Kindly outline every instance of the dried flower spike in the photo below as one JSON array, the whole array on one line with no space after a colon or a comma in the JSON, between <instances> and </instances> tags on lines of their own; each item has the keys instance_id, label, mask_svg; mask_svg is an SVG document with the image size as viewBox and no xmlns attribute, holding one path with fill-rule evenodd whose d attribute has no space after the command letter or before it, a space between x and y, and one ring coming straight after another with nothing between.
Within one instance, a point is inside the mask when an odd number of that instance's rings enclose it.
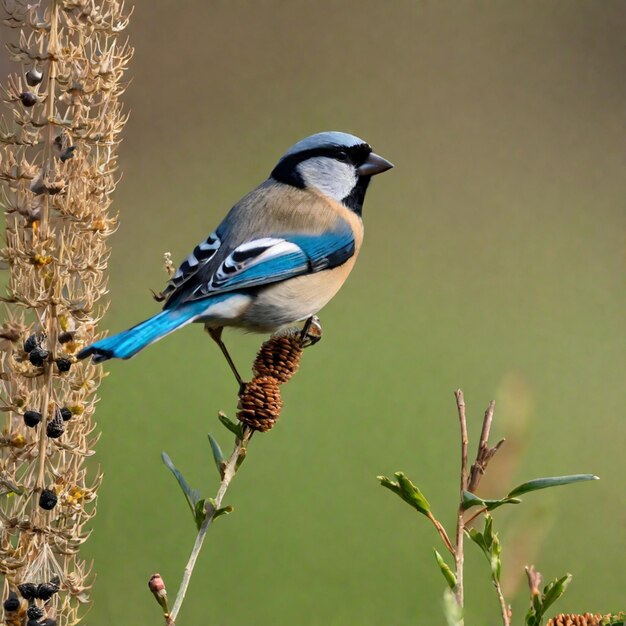
<instances>
[{"instance_id":1,"label":"dried flower spike","mask_svg":"<svg viewBox=\"0 0 626 626\"><path fill-rule=\"evenodd\" d=\"M76 363L73 356L82 345L95 339L107 288L108 237L116 228L111 213L111 196L120 177L117 168L117 148L126 118L119 100L125 89L124 72L132 53L121 31L127 26L129 9L119 0L0 0L2 15L0 39L16 66L1 90L5 106L0 124L0 199L5 213L2 257L8 267L6 318L0 330L0 397L7 410L2 413L6 444L0 447L0 464L3 481L20 486L20 492L0 500L0 520L11 520L10 524L0 523L0 567L7 590L17 588L28 601L46 602L46 613L25 617L25 599L13 626L74 626L80 619L80 610L90 598L89 568L78 551L89 535L87 525L95 514L96 493L101 477L95 466L85 468L84 459L92 455L97 436L93 420L102 371L89 363ZM65 584L50 579L54 572Z\"/></svg>"},{"instance_id":2,"label":"dried flower spike","mask_svg":"<svg viewBox=\"0 0 626 626\"><path fill-rule=\"evenodd\" d=\"M599 614L594 615L590 613L586 613L584 614L560 614L548 621L547 626L601 626L602 616Z\"/></svg>"},{"instance_id":3,"label":"dried flower spike","mask_svg":"<svg viewBox=\"0 0 626 626\"><path fill-rule=\"evenodd\" d=\"M269 431L275 424L279 418L282 407L282 400L278 381L270 376L263 376L254 379L245 385L245 389L240 397L238 408L237 418L252 429L264 432Z\"/></svg>"},{"instance_id":4,"label":"dried flower spike","mask_svg":"<svg viewBox=\"0 0 626 626\"><path fill-rule=\"evenodd\" d=\"M253 372L255 377L270 376L274 378L281 384L287 382L298 370L302 356L303 348L299 330L291 330L287 333L274 335L261 346L253 365Z\"/></svg>"}]
</instances>

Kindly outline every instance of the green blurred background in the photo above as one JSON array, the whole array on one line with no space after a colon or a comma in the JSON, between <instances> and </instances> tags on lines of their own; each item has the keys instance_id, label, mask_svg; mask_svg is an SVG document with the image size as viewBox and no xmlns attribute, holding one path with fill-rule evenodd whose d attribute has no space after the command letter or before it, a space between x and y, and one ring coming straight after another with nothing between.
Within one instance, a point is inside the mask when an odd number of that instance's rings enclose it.
<instances>
[{"instance_id":1,"label":"green blurred background","mask_svg":"<svg viewBox=\"0 0 626 626\"><path fill-rule=\"evenodd\" d=\"M285 408L274 432L254 438L247 461L225 500L237 510L211 530L180 618L180 624L311 626L442 624L441 597L444 585L431 553L438 540L433 528L376 483L375 475L403 469L422 487L442 521L452 527L458 480L458 434L453 389L465 389L474 444L487 401L499 399L493 436L510 438L481 493L496 496L523 479L591 471L603 480L528 496L523 505L496 515L503 542L505 578L518 624L528 604L522 565L532 561L549 579L570 571L575 579L557 609L574 612L624 609L625 502L624 355L624 107L626 103L625 2L264 1L139 0L129 33L135 49L126 101L131 114L121 149L122 180L115 198L122 225L112 241L110 311L105 326L116 332L157 311L148 288L163 288L162 252L171 251L177 263L216 226L228 207L268 175L278 157L296 140L319 130L346 130L366 139L397 168L374 181L365 205L366 241L355 271L338 297L322 313L324 341L306 353L300 374L284 388ZM218 484L205 435L210 430L228 448L231 439L215 419L219 408L235 416L235 387L220 354L199 326L185 328L129 362L110 362L97 417L103 431L98 458L105 474L93 535L85 550L95 561L94 605L85 621L93 626L158 623L158 610L145 585L151 573L161 572L173 596L195 533L180 492L159 459L165 449L193 484L212 494ZM498 609L482 554L467 547L467 625L499 624ZM229 332L226 338L244 372L263 338Z\"/></svg>"}]
</instances>

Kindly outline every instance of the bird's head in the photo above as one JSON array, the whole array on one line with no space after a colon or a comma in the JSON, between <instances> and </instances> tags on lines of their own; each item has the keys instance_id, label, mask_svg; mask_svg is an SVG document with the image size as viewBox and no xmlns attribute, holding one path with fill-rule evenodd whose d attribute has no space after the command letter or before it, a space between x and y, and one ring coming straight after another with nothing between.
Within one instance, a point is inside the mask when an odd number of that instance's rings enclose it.
<instances>
[{"instance_id":1,"label":"bird's head","mask_svg":"<svg viewBox=\"0 0 626 626\"><path fill-rule=\"evenodd\" d=\"M312 188L337 201L341 202L356 213L360 215L365 195L371 176L384 172L393 167L391 163L373 152L368 143L357 137L343 132L328 131L312 135L296 143L283 155L271 174L271 178L279 182L300 188Z\"/></svg>"}]
</instances>

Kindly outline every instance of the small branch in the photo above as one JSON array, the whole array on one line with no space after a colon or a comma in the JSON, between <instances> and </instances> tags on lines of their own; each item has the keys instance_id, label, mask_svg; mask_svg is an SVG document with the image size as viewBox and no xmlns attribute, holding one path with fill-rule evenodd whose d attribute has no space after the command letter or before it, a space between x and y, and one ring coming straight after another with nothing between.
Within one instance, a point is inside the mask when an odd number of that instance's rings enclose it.
<instances>
[{"instance_id":1,"label":"small branch","mask_svg":"<svg viewBox=\"0 0 626 626\"><path fill-rule=\"evenodd\" d=\"M190 556L184 571L183 576L171 613L165 615L167 626L175 626L176 620L182 605L200 552L207 532L221 506L224 497L230 484L236 473L246 452L246 446L254 431L246 426L243 432L243 439L237 439L233 452L223 468L223 476L214 501L214 505L209 505L206 517L199 530Z\"/></svg>"},{"instance_id":2,"label":"small branch","mask_svg":"<svg viewBox=\"0 0 626 626\"><path fill-rule=\"evenodd\" d=\"M464 557L463 549L464 531L464 518L463 493L467 488L467 460L468 442L467 425L463 392L459 388L455 393L461 432L461 466L460 495L459 506L457 514L456 537L456 546L454 551L455 561L455 571L457 582L455 590L455 596L458 604L462 609L464 602L463 575Z\"/></svg>"},{"instance_id":3,"label":"small branch","mask_svg":"<svg viewBox=\"0 0 626 626\"><path fill-rule=\"evenodd\" d=\"M478 511L476 512L471 516L464 522L465 526L467 526L471 523L477 518L488 511L488 509L486 506L478 509Z\"/></svg>"},{"instance_id":4,"label":"small branch","mask_svg":"<svg viewBox=\"0 0 626 626\"><path fill-rule=\"evenodd\" d=\"M446 547L453 556L455 555L455 549L451 542L445 529L441 523L433 516L431 512L428 512L427 517L432 522L443 541Z\"/></svg>"},{"instance_id":5,"label":"small branch","mask_svg":"<svg viewBox=\"0 0 626 626\"><path fill-rule=\"evenodd\" d=\"M511 613L506 603L502 590L500 583L494 575L493 583L497 593L500 605L501 613L504 626L510 626Z\"/></svg>"},{"instance_id":6,"label":"small branch","mask_svg":"<svg viewBox=\"0 0 626 626\"><path fill-rule=\"evenodd\" d=\"M504 439L500 440L495 446L490 448L488 444L495 406L495 401L491 401L486 411L484 416L481 434L475 462L471 466L469 481L467 489L474 494L489 462L504 442Z\"/></svg>"}]
</instances>

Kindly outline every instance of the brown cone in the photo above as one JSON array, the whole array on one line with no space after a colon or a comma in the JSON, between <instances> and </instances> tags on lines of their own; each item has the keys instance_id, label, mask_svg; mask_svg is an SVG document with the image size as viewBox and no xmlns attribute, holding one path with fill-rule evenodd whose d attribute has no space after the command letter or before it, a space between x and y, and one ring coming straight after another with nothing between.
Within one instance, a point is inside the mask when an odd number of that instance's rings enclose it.
<instances>
[{"instance_id":1,"label":"brown cone","mask_svg":"<svg viewBox=\"0 0 626 626\"><path fill-rule=\"evenodd\" d=\"M287 382L297 371L300 364L303 348L299 330L286 334L274 336L264 343L258 353L253 366L253 372L256 377L270 376L276 379L279 384Z\"/></svg>"},{"instance_id":2,"label":"brown cone","mask_svg":"<svg viewBox=\"0 0 626 626\"><path fill-rule=\"evenodd\" d=\"M282 400L277 380L270 376L260 376L246 384L245 389L239 400L237 418L252 429L263 432L267 432L272 428L279 418L282 406Z\"/></svg>"},{"instance_id":3,"label":"brown cone","mask_svg":"<svg viewBox=\"0 0 626 626\"><path fill-rule=\"evenodd\" d=\"M595 615L589 613L583 614L560 614L549 620L546 626L600 626L602 617L599 613Z\"/></svg>"}]
</instances>

